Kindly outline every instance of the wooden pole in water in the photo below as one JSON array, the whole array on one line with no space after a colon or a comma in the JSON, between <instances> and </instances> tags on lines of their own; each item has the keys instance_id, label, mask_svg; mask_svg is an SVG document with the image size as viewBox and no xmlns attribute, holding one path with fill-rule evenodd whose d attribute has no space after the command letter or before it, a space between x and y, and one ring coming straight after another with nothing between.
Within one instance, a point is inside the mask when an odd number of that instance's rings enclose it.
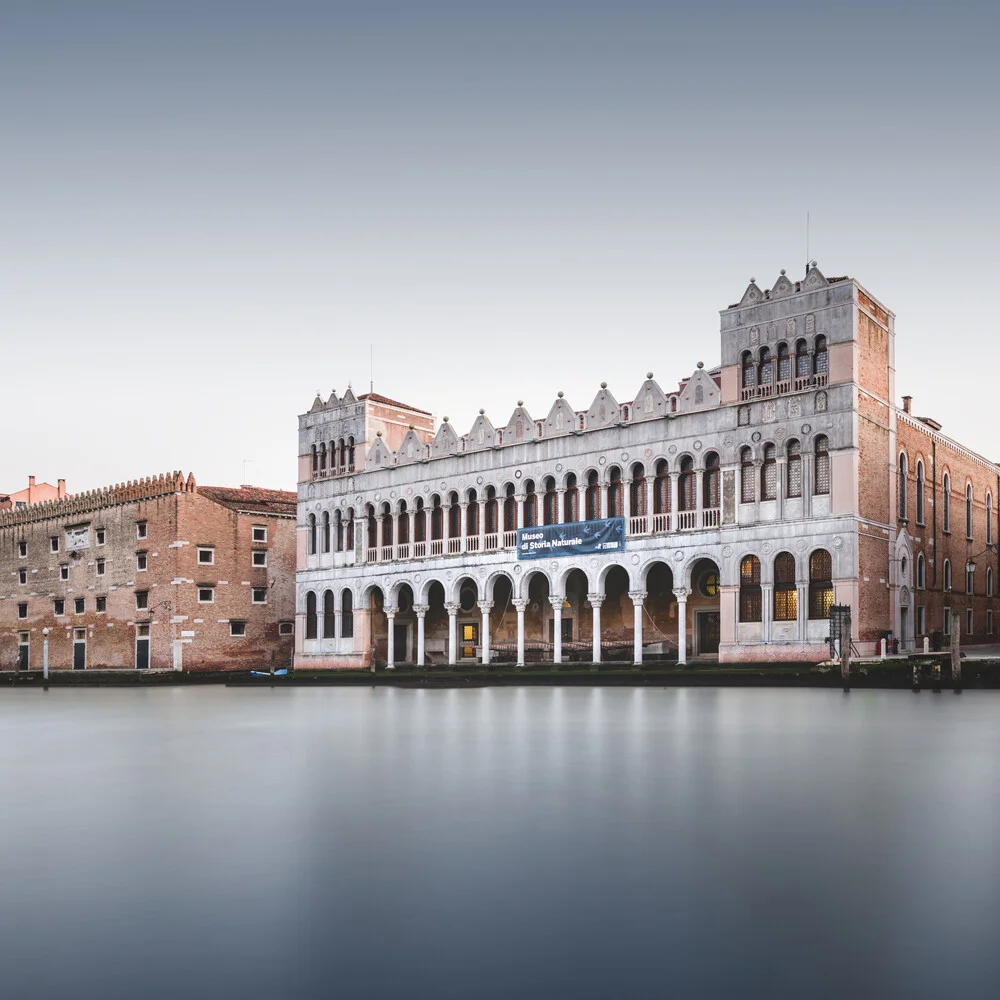
<instances>
[{"instance_id":1,"label":"wooden pole in water","mask_svg":"<svg viewBox=\"0 0 1000 1000\"><path fill-rule=\"evenodd\" d=\"M841 669L843 689L846 693L850 691L851 637L850 619L848 619L846 628L847 634L845 643L845 637L842 630L841 637Z\"/></svg>"},{"instance_id":2,"label":"wooden pole in water","mask_svg":"<svg viewBox=\"0 0 1000 1000\"><path fill-rule=\"evenodd\" d=\"M952 619L951 654L952 677L955 693L961 693L961 662L960 639L960 620L953 614Z\"/></svg>"}]
</instances>

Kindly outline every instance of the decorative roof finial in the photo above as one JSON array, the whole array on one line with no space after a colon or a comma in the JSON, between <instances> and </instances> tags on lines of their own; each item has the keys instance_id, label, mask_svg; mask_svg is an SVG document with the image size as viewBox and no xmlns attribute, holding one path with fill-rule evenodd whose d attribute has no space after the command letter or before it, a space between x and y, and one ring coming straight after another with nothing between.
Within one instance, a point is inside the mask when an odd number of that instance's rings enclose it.
<instances>
[{"instance_id":1,"label":"decorative roof finial","mask_svg":"<svg viewBox=\"0 0 1000 1000\"><path fill-rule=\"evenodd\" d=\"M608 384L606 381L602 381L600 385L601 389L607 389Z\"/></svg>"}]
</instances>

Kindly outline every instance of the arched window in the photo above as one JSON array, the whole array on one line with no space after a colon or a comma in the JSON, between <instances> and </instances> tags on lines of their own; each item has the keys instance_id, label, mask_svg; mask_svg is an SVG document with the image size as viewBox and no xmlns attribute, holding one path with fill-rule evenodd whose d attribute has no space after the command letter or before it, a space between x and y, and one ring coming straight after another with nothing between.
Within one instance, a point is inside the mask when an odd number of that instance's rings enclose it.
<instances>
[{"instance_id":1,"label":"arched window","mask_svg":"<svg viewBox=\"0 0 1000 1000\"><path fill-rule=\"evenodd\" d=\"M308 555L314 555L317 551L317 520L315 514L311 513L308 517Z\"/></svg>"},{"instance_id":2,"label":"arched window","mask_svg":"<svg viewBox=\"0 0 1000 1000\"><path fill-rule=\"evenodd\" d=\"M346 471L348 451L344 438L339 439L340 471L342 473Z\"/></svg>"},{"instance_id":3,"label":"arched window","mask_svg":"<svg viewBox=\"0 0 1000 1000\"><path fill-rule=\"evenodd\" d=\"M486 517L485 530L487 534L496 534L499 530L499 504L495 487L489 486L486 493L487 500L486 501L485 513Z\"/></svg>"},{"instance_id":4,"label":"arched window","mask_svg":"<svg viewBox=\"0 0 1000 1000\"><path fill-rule=\"evenodd\" d=\"M565 489L563 501L563 521L566 523L573 523L579 521L579 491L577 483L577 478L575 473L570 473L566 476L565 485Z\"/></svg>"},{"instance_id":5,"label":"arched window","mask_svg":"<svg viewBox=\"0 0 1000 1000\"><path fill-rule=\"evenodd\" d=\"M943 477L942 486L942 527L944 532L950 532L951 492L949 472L945 472Z\"/></svg>"},{"instance_id":6,"label":"arched window","mask_svg":"<svg viewBox=\"0 0 1000 1000\"><path fill-rule=\"evenodd\" d=\"M461 509L459 503L458 492L452 491L449 496L448 519L448 539L461 537Z\"/></svg>"},{"instance_id":7,"label":"arched window","mask_svg":"<svg viewBox=\"0 0 1000 1000\"><path fill-rule=\"evenodd\" d=\"M646 488L644 472L644 466L640 463L635 463L632 468L632 476L629 489L629 511L631 517L643 516L646 512Z\"/></svg>"},{"instance_id":8,"label":"arched window","mask_svg":"<svg viewBox=\"0 0 1000 1000\"><path fill-rule=\"evenodd\" d=\"M798 498L802 496L802 466L800 441L793 439L788 442L786 450L787 460L787 497L792 498Z\"/></svg>"},{"instance_id":9,"label":"arched window","mask_svg":"<svg viewBox=\"0 0 1000 1000\"><path fill-rule=\"evenodd\" d=\"M388 503L384 503L382 507L381 517L382 533L382 546L390 546L394 543L393 528L393 519L390 507Z\"/></svg>"},{"instance_id":10,"label":"arched window","mask_svg":"<svg viewBox=\"0 0 1000 1000\"><path fill-rule=\"evenodd\" d=\"M815 440L815 487L814 491L816 495L828 495L830 491L831 476L830 471L830 458L828 448L828 438L824 435L818 435Z\"/></svg>"},{"instance_id":11,"label":"arched window","mask_svg":"<svg viewBox=\"0 0 1000 1000\"><path fill-rule=\"evenodd\" d=\"M918 589L925 589L926 585L926 562L924 554L922 552L917 555L916 574L916 585Z\"/></svg>"},{"instance_id":12,"label":"arched window","mask_svg":"<svg viewBox=\"0 0 1000 1000\"><path fill-rule=\"evenodd\" d=\"M744 351L742 357L742 388L753 388L756 384L756 370L753 357L750 351Z\"/></svg>"},{"instance_id":13,"label":"arched window","mask_svg":"<svg viewBox=\"0 0 1000 1000\"><path fill-rule=\"evenodd\" d=\"M337 472L338 463L337 459L338 457L337 444L335 440L331 440L329 444L329 462L331 475L335 475Z\"/></svg>"},{"instance_id":14,"label":"arched window","mask_svg":"<svg viewBox=\"0 0 1000 1000\"><path fill-rule=\"evenodd\" d=\"M966 538L970 540L973 536L973 489L970 482L966 487L966 496L965 500L966 508L966 513L965 517L966 523Z\"/></svg>"},{"instance_id":15,"label":"arched window","mask_svg":"<svg viewBox=\"0 0 1000 1000\"><path fill-rule=\"evenodd\" d=\"M760 562L756 556L748 555L741 560L740 567L740 622L762 622L762 599Z\"/></svg>"},{"instance_id":16,"label":"arched window","mask_svg":"<svg viewBox=\"0 0 1000 1000\"><path fill-rule=\"evenodd\" d=\"M798 617L795 556L788 552L781 552L774 559L774 621L796 621Z\"/></svg>"},{"instance_id":17,"label":"arched window","mask_svg":"<svg viewBox=\"0 0 1000 1000\"><path fill-rule=\"evenodd\" d=\"M907 483L908 465L906 453L900 452L898 459L897 491L898 507L898 518L901 520L907 520Z\"/></svg>"},{"instance_id":18,"label":"arched window","mask_svg":"<svg viewBox=\"0 0 1000 1000\"><path fill-rule=\"evenodd\" d=\"M355 468L355 440L352 435L348 440L348 471L354 472Z\"/></svg>"},{"instance_id":19,"label":"arched window","mask_svg":"<svg viewBox=\"0 0 1000 1000\"><path fill-rule=\"evenodd\" d=\"M410 536L410 514L406 500L401 500L399 504L398 515L396 521L396 540L398 544L407 544L411 541Z\"/></svg>"},{"instance_id":20,"label":"arched window","mask_svg":"<svg viewBox=\"0 0 1000 1000\"><path fill-rule=\"evenodd\" d=\"M719 455L714 451L708 453L705 457L705 469L703 475L703 508L708 509L716 509L720 507L720 462Z\"/></svg>"},{"instance_id":21,"label":"arched window","mask_svg":"<svg viewBox=\"0 0 1000 1000\"><path fill-rule=\"evenodd\" d=\"M316 594L311 591L306 594L306 616L305 639L317 639L317 601Z\"/></svg>"},{"instance_id":22,"label":"arched window","mask_svg":"<svg viewBox=\"0 0 1000 1000\"><path fill-rule=\"evenodd\" d=\"M369 550L374 550L377 546L377 521L374 508L370 503L366 509L367 545Z\"/></svg>"},{"instance_id":23,"label":"arched window","mask_svg":"<svg viewBox=\"0 0 1000 1000\"><path fill-rule=\"evenodd\" d=\"M345 549L348 551L353 551L355 547L355 520L353 508L348 508L348 517L346 531Z\"/></svg>"},{"instance_id":24,"label":"arched window","mask_svg":"<svg viewBox=\"0 0 1000 1000\"><path fill-rule=\"evenodd\" d=\"M670 511L671 501L669 483L668 464L666 460L662 459L657 462L654 497L654 514L662 514Z\"/></svg>"},{"instance_id":25,"label":"arched window","mask_svg":"<svg viewBox=\"0 0 1000 1000\"><path fill-rule=\"evenodd\" d=\"M779 383L786 383L790 381L792 376L792 364L788 346L785 342L778 346L778 379Z\"/></svg>"},{"instance_id":26,"label":"arched window","mask_svg":"<svg viewBox=\"0 0 1000 1000\"><path fill-rule=\"evenodd\" d=\"M759 378L759 384L763 386L767 386L771 384L773 377L773 367L772 356L769 348L765 347L760 349Z\"/></svg>"},{"instance_id":27,"label":"arched window","mask_svg":"<svg viewBox=\"0 0 1000 1000\"><path fill-rule=\"evenodd\" d=\"M973 595L975 591L975 565L971 560L966 563L966 595Z\"/></svg>"},{"instance_id":28,"label":"arched window","mask_svg":"<svg viewBox=\"0 0 1000 1000\"><path fill-rule=\"evenodd\" d=\"M810 555L809 566L809 616L811 620L825 619L829 617L829 610L833 602L832 565L831 557L828 551L824 549L817 549Z\"/></svg>"},{"instance_id":29,"label":"arched window","mask_svg":"<svg viewBox=\"0 0 1000 1000\"><path fill-rule=\"evenodd\" d=\"M617 467L612 467L609 473L608 498L608 517L619 517L623 515L623 498L622 493L621 470Z\"/></svg>"},{"instance_id":30,"label":"arched window","mask_svg":"<svg viewBox=\"0 0 1000 1000\"><path fill-rule=\"evenodd\" d=\"M815 372L818 377L817 381L823 381L828 372L829 368L827 341L826 336L820 335L816 337L814 361Z\"/></svg>"},{"instance_id":31,"label":"arched window","mask_svg":"<svg viewBox=\"0 0 1000 1000\"><path fill-rule=\"evenodd\" d=\"M335 638L335 612L334 593L330 590L326 590L324 594L323 631L323 638Z\"/></svg>"},{"instance_id":32,"label":"arched window","mask_svg":"<svg viewBox=\"0 0 1000 1000\"><path fill-rule=\"evenodd\" d=\"M989 545L993 544L993 501L991 493L987 492L986 497L986 544Z\"/></svg>"},{"instance_id":33,"label":"arched window","mask_svg":"<svg viewBox=\"0 0 1000 1000\"><path fill-rule=\"evenodd\" d=\"M748 446L744 446L741 451L740 461L741 467L741 503L753 503L755 499L755 476L752 449Z\"/></svg>"},{"instance_id":34,"label":"arched window","mask_svg":"<svg viewBox=\"0 0 1000 1000\"><path fill-rule=\"evenodd\" d=\"M544 487L545 491L543 499L543 524L548 525L557 523L557 496L555 488L555 481L553 477L547 477L544 482Z\"/></svg>"},{"instance_id":35,"label":"arched window","mask_svg":"<svg viewBox=\"0 0 1000 1000\"><path fill-rule=\"evenodd\" d=\"M335 511L334 522L334 537L335 551L343 551L344 547L344 521L340 510Z\"/></svg>"},{"instance_id":36,"label":"arched window","mask_svg":"<svg viewBox=\"0 0 1000 1000\"><path fill-rule=\"evenodd\" d=\"M811 374L811 368L810 357L807 343L803 338L796 343L795 372L797 378L808 378Z\"/></svg>"},{"instance_id":37,"label":"arched window","mask_svg":"<svg viewBox=\"0 0 1000 1000\"><path fill-rule=\"evenodd\" d=\"M473 538L479 534L479 506L477 494L475 490L469 490L467 495L466 520L466 535Z\"/></svg>"},{"instance_id":38,"label":"arched window","mask_svg":"<svg viewBox=\"0 0 1000 1000\"><path fill-rule=\"evenodd\" d=\"M319 467L320 475L325 475L326 472L327 456L326 442L320 444L319 457Z\"/></svg>"},{"instance_id":39,"label":"arched window","mask_svg":"<svg viewBox=\"0 0 1000 1000\"><path fill-rule=\"evenodd\" d=\"M986 575L986 593L988 597L994 596L994 576L992 567L988 567Z\"/></svg>"},{"instance_id":40,"label":"arched window","mask_svg":"<svg viewBox=\"0 0 1000 1000\"><path fill-rule=\"evenodd\" d=\"M513 484L508 483L505 488L504 511L504 531L515 531L517 526L517 502L515 494L515 488Z\"/></svg>"},{"instance_id":41,"label":"arched window","mask_svg":"<svg viewBox=\"0 0 1000 1000\"><path fill-rule=\"evenodd\" d=\"M343 590L341 598L341 609L342 613L341 624L341 638L349 638L353 637L353 598L351 590Z\"/></svg>"},{"instance_id":42,"label":"arched window","mask_svg":"<svg viewBox=\"0 0 1000 1000\"><path fill-rule=\"evenodd\" d=\"M328 510L324 510L322 514L322 551L327 554L330 550L331 542L331 536L330 515Z\"/></svg>"},{"instance_id":43,"label":"arched window","mask_svg":"<svg viewBox=\"0 0 1000 1000\"><path fill-rule=\"evenodd\" d=\"M318 451L317 447L314 443L311 448L312 464L312 471L314 476L318 474L319 467L318 460Z\"/></svg>"},{"instance_id":44,"label":"arched window","mask_svg":"<svg viewBox=\"0 0 1000 1000\"><path fill-rule=\"evenodd\" d=\"M924 465L922 460L918 459L916 466L916 492L915 503L916 509L915 514L917 525L924 525L925 510L924 506L925 502L924 497L925 486Z\"/></svg>"},{"instance_id":45,"label":"arched window","mask_svg":"<svg viewBox=\"0 0 1000 1000\"><path fill-rule=\"evenodd\" d=\"M537 499L533 480L527 480L524 487L525 493L523 503L524 527L534 527L538 524L536 516L537 512L536 504Z\"/></svg>"},{"instance_id":46,"label":"arched window","mask_svg":"<svg viewBox=\"0 0 1000 1000\"><path fill-rule=\"evenodd\" d=\"M686 456L681 460L678 487L679 510L684 511L696 510L695 476L692 457Z\"/></svg>"},{"instance_id":47,"label":"arched window","mask_svg":"<svg viewBox=\"0 0 1000 1000\"><path fill-rule=\"evenodd\" d=\"M766 444L764 450L764 458L761 470L761 501L775 500L777 496L777 469L775 444Z\"/></svg>"},{"instance_id":48,"label":"arched window","mask_svg":"<svg viewBox=\"0 0 1000 1000\"><path fill-rule=\"evenodd\" d=\"M950 559L945 559L943 567L943 579L944 589L946 592L952 590L952 571Z\"/></svg>"},{"instance_id":49,"label":"arched window","mask_svg":"<svg viewBox=\"0 0 1000 1000\"><path fill-rule=\"evenodd\" d=\"M599 477L596 471L592 470L588 473L585 503L585 516L588 521L596 520L600 518L600 492Z\"/></svg>"}]
</instances>

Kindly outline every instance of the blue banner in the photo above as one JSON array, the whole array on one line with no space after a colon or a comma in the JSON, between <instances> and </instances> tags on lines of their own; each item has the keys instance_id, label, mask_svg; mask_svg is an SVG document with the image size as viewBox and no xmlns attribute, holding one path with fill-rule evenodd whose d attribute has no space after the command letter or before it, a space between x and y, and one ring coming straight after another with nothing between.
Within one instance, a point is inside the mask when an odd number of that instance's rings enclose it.
<instances>
[{"instance_id":1,"label":"blue banner","mask_svg":"<svg viewBox=\"0 0 1000 1000\"><path fill-rule=\"evenodd\" d=\"M623 517L517 529L517 559L544 558L548 557L623 550L625 546L625 526Z\"/></svg>"}]
</instances>

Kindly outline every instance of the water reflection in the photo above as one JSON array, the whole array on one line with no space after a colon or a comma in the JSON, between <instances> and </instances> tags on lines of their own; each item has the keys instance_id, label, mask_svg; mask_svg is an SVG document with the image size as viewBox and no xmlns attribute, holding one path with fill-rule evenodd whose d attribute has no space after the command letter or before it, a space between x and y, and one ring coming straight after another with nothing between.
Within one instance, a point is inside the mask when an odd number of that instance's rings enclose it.
<instances>
[{"instance_id":1,"label":"water reflection","mask_svg":"<svg viewBox=\"0 0 1000 1000\"><path fill-rule=\"evenodd\" d=\"M994 938L1000 918L998 695L972 692L956 697L872 692L605 689L349 690L10 691L0 698L0 803L6 849L0 853L0 964L6 996L511 996L994 996L1000 977Z\"/></svg>"}]
</instances>

